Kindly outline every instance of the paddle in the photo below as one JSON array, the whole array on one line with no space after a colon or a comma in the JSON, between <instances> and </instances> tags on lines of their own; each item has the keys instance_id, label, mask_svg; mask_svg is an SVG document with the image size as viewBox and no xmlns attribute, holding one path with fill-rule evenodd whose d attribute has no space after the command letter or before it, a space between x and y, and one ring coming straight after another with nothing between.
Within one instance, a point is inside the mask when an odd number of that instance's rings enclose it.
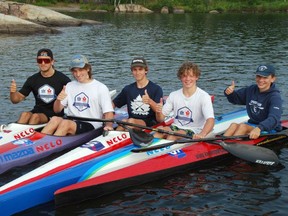
<instances>
[{"instance_id":1,"label":"paddle","mask_svg":"<svg viewBox=\"0 0 288 216\"><path fill-rule=\"evenodd\" d=\"M196 139L184 139L170 142L159 145L149 147L145 148L132 149L131 151L136 153L150 151L161 148L164 148L176 144L196 142L206 141L207 143L221 146L225 150L231 154L239 158L247 161L264 165L272 166L276 166L279 162L278 156L272 150L258 146L244 144L236 143L226 143L222 141L220 142L211 142L212 139L224 140L226 139L248 137L248 135L241 136L220 137L216 138ZM264 134L259 135L261 136L283 136L288 137L288 130L285 130L284 133Z\"/></svg>"},{"instance_id":2,"label":"paddle","mask_svg":"<svg viewBox=\"0 0 288 216\"><path fill-rule=\"evenodd\" d=\"M217 141L222 140L220 141L227 140L232 140L236 139L249 138L249 135L240 135L238 136L223 136L210 138L194 139L193 140L190 136L188 139L183 139L157 145L148 147L147 148L135 149L131 150L134 152L144 152L158 149L163 148L176 144L183 144L191 142L208 142L214 144L210 141ZM283 132L268 134L261 134L260 137L267 136L280 136L282 135L286 137L288 136L288 130L284 130ZM248 151L250 147L251 148L252 145L248 145L247 149ZM263 149L263 147L258 146L257 145L258 149ZM236 144L232 144L230 145L234 145ZM231 144L226 144L229 145Z\"/></svg>"},{"instance_id":3,"label":"paddle","mask_svg":"<svg viewBox=\"0 0 288 216\"><path fill-rule=\"evenodd\" d=\"M149 145L153 142L154 136L151 134L144 131L138 129L138 130L134 128L130 128L122 124L121 125L122 127L126 129L129 133L131 139L134 145L138 146L139 147L144 147Z\"/></svg>"},{"instance_id":4,"label":"paddle","mask_svg":"<svg viewBox=\"0 0 288 216\"><path fill-rule=\"evenodd\" d=\"M234 143L229 143L229 144L222 141L220 142L207 142L207 139L201 139L203 140L201 141L206 140L206 143L220 146L225 150L231 154L239 158L250 162L262 164L266 165L275 166L279 163L279 160L277 156L272 150L258 146L244 144ZM174 144L181 144L185 143L185 144L193 142L198 142L190 138L190 140L180 140L166 143L159 145L143 148L132 149L131 151L135 153L145 152L154 150L162 148L166 148ZM223 138L218 138L219 141Z\"/></svg>"},{"instance_id":5,"label":"paddle","mask_svg":"<svg viewBox=\"0 0 288 216\"><path fill-rule=\"evenodd\" d=\"M68 119L71 119L85 121L106 122L110 122L117 123L117 124L131 126L156 132L163 133L167 134L181 137L191 139L191 137L183 134L178 133L171 131L164 130L159 128L154 128L142 125L132 123L119 120L115 119L106 119L88 118L72 116L67 116ZM221 138L224 139L234 139L241 138L245 138L248 136L244 135L246 136L238 136L236 137L232 136L229 138ZM206 141L210 141L219 140L219 138L207 138L211 140L203 140ZM202 139L200 140L201 139L197 140L194 142L201 141L202 141Z\"/></svg>"},{"instance_id":6,"label":"paddle","mask_svg":"<svg viewBox=\"0 0 288 216\"><path fill-rule=\"evenodd\" d=\"M193 142L199 142L203 141L208 142L211 144L219 145L228 152L235 156L248 161L268 165L276 165L280 162L277 156L272 150L264 148L259 146L247 145L234 143L229 144L222 142L210 142L212 141L242 138L244 137L248 137L248 135L240 136L220 137L200 139L193 139L189 136L160 129L158 128L153 128L136 124L130 123L115 119L97 119L91 118L73 117L69 116L69 118L72 118L76 120L88 121L109 122L117 123L118 124L132 126L153 131L156 131L162 133L166 133L172 135L188 138L190 140L180 140L167 143L161 145L153 146L146 148L134 149L133 152L142 152L148 149L150 150L157 149L169 146L175 144ZM266 136L269 134L264 134L260 136ZM271 135L276 135L275 133ZM287 136L287 134L284 135Z\"/></svg>"}]
</instances>

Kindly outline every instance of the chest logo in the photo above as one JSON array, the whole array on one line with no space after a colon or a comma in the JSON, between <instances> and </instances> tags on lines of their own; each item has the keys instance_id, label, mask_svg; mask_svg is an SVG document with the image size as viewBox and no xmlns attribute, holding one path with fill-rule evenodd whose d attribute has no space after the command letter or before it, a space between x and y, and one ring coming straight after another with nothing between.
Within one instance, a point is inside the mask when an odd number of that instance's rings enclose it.
<instances>
[{"instance_id":1,"label":"chest logo","mask_svg":"<svg viewBox=\"0 0 288 216\"><path fill-rule=\"evenodd\" d=\"M191 122L193 122L192 116L192 112L189 108L185 106L186 107L183 107L179 109L178 108L177 114L175 119L177 119L179 123L183 126L189 124Z\"/></svg>"},{"instance_id":2,"label":"chest logo","mask_svg":"<svg viewBox=\"0 0 288 216\"><path fill-rule=\"evenodd\" d=\"M46 103L50 103L50 102L54 101L55 98L56 100L55 89L49 85L46 84L42 86L38 89L38 96L42 101Z\"/></svg>"},{"instance_id":3,"label":"chest logo","mask_svg":"<svg viewBox=\"0 0 288 216\"><path fill-rule=\"evenodd\" d=\"M81 93L75 96L73 106L81 112L89 108L90 108L89 102L89 98L85 93L81 92Z\"/></svg>"},{"instance_id":4,"label":"chest logo","mask_svg":"<svg viewBox=\"0 0 288 216\"><path fill-rule=\"evenodd\" d=\"M138 95L137 98L132 101L131 104L132 113L138 115L147 115L149 114L150 106L147 104L143 103L142 99L140 95Z\"/></svg>"},{"instance_id":5,"label":"chest logo","mask_svg":"<svg viewBox=\"0 0 288 216\"><path fill-rule=\"evenodd\" d=\"M257 115L259 114L261 110L264 110L264 108L261 103L257 102L258 101L251 100L249 103L250 108L251 112Z\"/></svg>"}]
</instances>

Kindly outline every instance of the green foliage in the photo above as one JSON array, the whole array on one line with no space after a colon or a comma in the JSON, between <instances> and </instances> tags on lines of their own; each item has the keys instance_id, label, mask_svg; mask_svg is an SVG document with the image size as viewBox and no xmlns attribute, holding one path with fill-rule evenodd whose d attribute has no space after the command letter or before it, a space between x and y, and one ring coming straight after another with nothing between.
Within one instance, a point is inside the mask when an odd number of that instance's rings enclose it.
<instances>
[{"instance_id":1,"label":"green foliage","mask_svg":"<svg viewBox=\"0 0 288 216\"><path fill-rule=\"evenodd\" d=\"M156 12L160 11L162 7L167 6L171 12L175 8L179 8L184 9L186 13L195 12L207 13L212 10L217 10L221 12L240 12L244 11L251 12L264 12L283 11L288 12L288 0L132 0L132 2L136 4L142 5ZM57 5L66 4L80 4L81 9L89 10L93 10L97 9L101 10L114 11L114 0L15 0L23 3L29 3L35 4L39 6L51 6L57 4ZM131 0L122 0L119 2L124 5L125 3L130 4Z\"/></svg>"}]
</instances>

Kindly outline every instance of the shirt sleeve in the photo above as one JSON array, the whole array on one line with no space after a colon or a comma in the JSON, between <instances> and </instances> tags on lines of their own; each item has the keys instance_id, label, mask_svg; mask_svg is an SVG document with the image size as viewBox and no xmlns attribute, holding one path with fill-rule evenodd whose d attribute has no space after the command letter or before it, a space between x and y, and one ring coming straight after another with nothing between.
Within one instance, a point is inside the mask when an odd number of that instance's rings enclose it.
<instances>
[{"instance_id":1,"label":"shirt sleeve","mask_svg":"<svg viewBox=\"0 0 288 216\"><path fill-rule=\"evenodd\" d=\"M270 131L274 129L279 125L280 125L281 117L283 111L282 110L282 102L283 104L281 97L273 96L275 97L271 97L269 108L269 113L267 118L263 121L259 123L258 127L259 127L261 131Z\"/></svg>"},{"instance_id":2,"label":"shirt sleeve","mask_svg":"<svg viewBox=\"0 0 288 216\"><path fill-rule=\"evenodd\" d=\"M168 116L173 110L173 105L172 100L173 102L173 96L170 92L170 94L166 101L164 105L163 104L162 113L163 115Z\"/></svg>"},{"instance_id":3,"label":"shirt sleeve","mask_svg":"<svg viewBox=\"0 0 288 216\"><path fill-rule=\"evenodd\" d=\"M115 97L113 101L114 105L118 108L120 108L125 105L127 104L127 99L126 101L127 95L126 87L124 87L119 94Z\"/></svg>"}]
</instances>

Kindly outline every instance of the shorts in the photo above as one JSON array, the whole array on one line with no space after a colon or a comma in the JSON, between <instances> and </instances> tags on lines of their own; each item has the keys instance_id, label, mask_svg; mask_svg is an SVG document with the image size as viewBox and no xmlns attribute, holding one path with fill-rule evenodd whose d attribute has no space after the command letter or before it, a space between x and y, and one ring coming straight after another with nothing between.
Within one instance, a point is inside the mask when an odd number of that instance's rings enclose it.
<instances>
[{"instance_id":1,"label":"shorts","mask_svg":"<svg viewBox=\"0 0 288 216\"><path fill-rule=\"evenodd\" d=\"M272 130L268 131L261 131L261 134L275 133L278 131L275 130ZM244 123L255 128L259 126L256 124L251 123L247 122Z\"/></svg>"},{"instance_id":2,"label":"shorts","mask_svg":"<svg viewBox=\"0 0 288 216\"><path fill-rule=\"evenodd\" d=\"M153 118L149 118L145 119L140 119L143 120L145 122L146 126L150 127L156 125L157 123L155 119Z\"/></svg>"},{"instance_id":3,"label":"shorts","mask_svg":"<svg viewBox=\"0 0 288 216\"><path fill-rule=\"evenodd\" d=\"M94 127L91 123L82 121L75 121L75 122L77 126L76 125L76 130L75 134L80 134L85 132L90 131L94 129Z\"/></svg>"},{"instance_id":4,"label":"shorts","mask_svg":"<svg viewBox=\"0 0 288 216\"><path fill-rule=\"evenodd\" d=\"M30 112L34 113L32 114L37 113L42 113L49 119L53 116L62 116L64 115L64 111L59 113L55 113L53 110L53 107L52 110L45 108L37 106L38 107L34 107Z\"/></svg>"},{"instance_id":5,"label":"shorts","mask_svg":"<svg viewBox=\"0 0 288 216\"><path fill-rule=\"evenodd\" d=\"M185 135L193 137L192 136L196 133L192 130L188 129L182 129L180 128L175 125L171 125L170 128L172 131L177 131L181 130L185 131Z\"/></svg>"}]
</instances>

